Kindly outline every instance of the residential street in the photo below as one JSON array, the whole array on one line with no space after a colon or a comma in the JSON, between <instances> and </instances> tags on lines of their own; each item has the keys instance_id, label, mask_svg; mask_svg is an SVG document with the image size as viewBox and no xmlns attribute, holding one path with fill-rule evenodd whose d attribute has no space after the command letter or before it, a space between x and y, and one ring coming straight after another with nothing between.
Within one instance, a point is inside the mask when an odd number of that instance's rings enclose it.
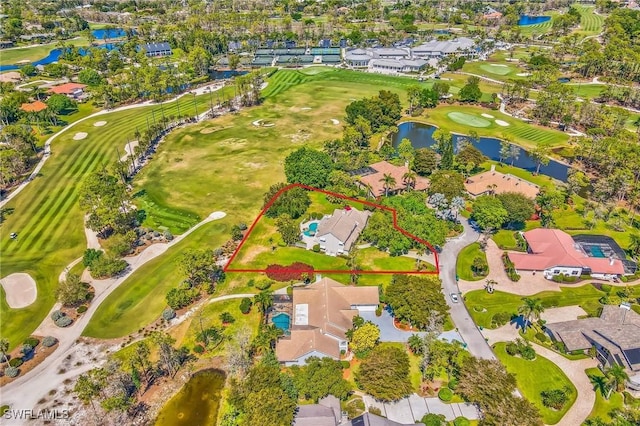
<instances>
[{"instance_id":1,"label":"residential street","mask_svg":"<svg viewBox=\"0 0 640 426\"><path fill-rule=\"evenodd\" d=\"M456 262L459 252L465 247L478 239L479 233L472 229L465 218L459 217L460 220L465 230L463 234L458 237L448 240L439 256L440 278L441 278L446 301L451 308L450 313L453 321L460 335L468 346L467 347L470 353L479 358L488 359L496 359L490 347L482 334L473 321L460 295L458 303L454 303L451 298L451 293L460 294L456 280Z\"/></svg>"}]
</instances>

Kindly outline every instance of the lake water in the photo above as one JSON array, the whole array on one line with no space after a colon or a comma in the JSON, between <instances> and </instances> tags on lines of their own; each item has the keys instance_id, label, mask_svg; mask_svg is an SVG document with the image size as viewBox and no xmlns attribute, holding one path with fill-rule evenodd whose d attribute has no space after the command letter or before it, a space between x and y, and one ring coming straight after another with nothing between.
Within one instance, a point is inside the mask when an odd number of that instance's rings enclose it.
<instances>
[{"instance_id":1,"label":"lake water","mask_svg":"<svg viewBox=\"0 0 640 426\"><path fill-rule=\"evenodd\" d=\"M216 424L222 390L225 383L225 373L219 370L209 369L194 374L191 378L176 395L167 402L160 412L154 426L206 426Z\"/></svg>"},{"instance_id":2,"label":"lake water","mask_svg":"<svg viewBox=\"0 0 640 426\"><path fill-rule=\"evenodd\" d=\"M431 147L436 143L432 136L437 127L425 124L413 122L406 122L398 125L398 132L392 136L392 143L395 148L403 138L408 138L416 149L420 148ZM484 155L493 160L500 161L500 140L496 138L486 137L481 137L478 142L474 144ZM567 178L569 166L554 160L550 160L549 165L540 167L540 174L546 175L564 182ZM521 148L520 154L518 159L514 161L514 166L533 172L536 170L536 163L531 157L527 151ZM454 146L457 146L457 140L464 137L463 136L453 134ZM511 159L505 159L504 164L511 164Z\"/></svg>"},{"instance_id":3,"label":"lake water","mask_svg":"<svg viewBox=\"0 0 640 426\"><path fill-rule=\"evenodd\" d=\"M47 56L32 63L32 65L36 66L41 65L47 65L52 63L57 62L62 54L63 50L59 48L56 48L51 50ZM113 43L108 43L97 46L93 46L97 48L106 49L110 51L116 49L117 45ZM19 69L19 65L0 65L0 72L14 70ZM85 56L88 52L88 50L84 48L79 48L79 55Z\"/></svg>"},{"instance_id":4,"label":"lake water","mask_svg":"<svg viewBox=\"0 0 640 426\"><path fill-rule=\"evenodd\" d=\"M97 29L92 31L92 35L98 40L118 38L126 37L126 32L121 28L115 28L113 29Z\"/></svg>"},{"instance_id":5,"label":"lake water","mask_svg":"<svg viewBox=\"0 0 640 426\"><path fill-rule=\"evenodd\" d=\"M550 16L537 16L521 15L519 21L518 20L518 25L522 26L540 24L548 21L552 19Z\"/></svg>"}]
</instances>

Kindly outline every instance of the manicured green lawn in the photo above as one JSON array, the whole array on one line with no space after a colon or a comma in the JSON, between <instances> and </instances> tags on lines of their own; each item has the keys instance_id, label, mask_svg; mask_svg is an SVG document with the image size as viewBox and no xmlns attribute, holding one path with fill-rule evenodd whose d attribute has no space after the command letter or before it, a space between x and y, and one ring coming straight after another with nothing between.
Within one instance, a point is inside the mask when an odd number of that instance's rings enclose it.
<instances>
[{"instance_id":1,"label":"manicured green lawn","mask_svg":"<svg viewBox=\"0 0 640 426\"><path fill-rule=\"evenodd\" d=\"M492 238L499 248L506 250L517 250L517 243L514 235L514 231L508 230L500 230L493 234Z\"/></svg>"},{"instance_id":2,"label":"manicured green lawn","mask_svg":"<svg viewBox=\"0 0 640 426\"><path fill-rule=\"evenodd\" d=\"M581 19L580 26L575 32L581 35L587 36L599 34L602 30L604 22L605 17L601 14L595 14L595 7L578 4L573 5L581 14Z\"/></svg>"},{"instance_id":3,"label":"manicured green lawn","mask_svg":"<svg viewBox=\"0 0 640 426\"><path fill-rule=\"evenodd\" d=\"M467 113L457 112L451 112L446 115L451 120L459 124L471 127L481 128L485 128L491 126L491 122L486 119L476 115Z\"/></svg>"},{"instance_id":4,"label":"manicured green lawn","mask_svg":"<svg viewBox=\"0 0 640 426\"><path fill-rule=\"evenodd\" d=\"M473 262L475 258L482 258L486 262L486 256L485 252L481 250L479 243L473 243L466 247L459 253L456 265L457 274L460 279L467 281L476 281L481 280L487 275L481 276L475 275L472 269Z\"/></svg>"},{"instance_id":5,"label":"manicured green lawn","mask_svg":"<svg viewBox=\"0 0 640 426\"><path fill-rule=\"evenodd\" d=\"M505 350L505 343L497 343L494 347L495 354L508 371L513 374L516 378L518 389L522 392L523 396L539 409L545 424L557 424L575 401L577 396L577 390L573 384L560 368L547 359L539 355L533 360L529 361L519 357L508 355ZM540 393L546 390L561 389L569 388L569 398L563 409L557 411L546 407L543 405Z\"/></svg>"},{"instance_id":6,"label":"manicured green lawn","mask_svg":"<svg viewBox=\"0 0 640 426\"><path fill-rule=\"evenodd\" d=\"M489 328L491 327L491 320L494 315L498 313L505 312L509 314L517 314L518 309L522 304L522 297L500 291L500 283L496 286L496 290L492 295L483 290L477 290L469 292L465 296L465 302L474 320L477 325ZM577 305L582 307L588 314L596 315L600 306L598 299L606 294L589 284L585 284L577 287L561 287L561 292L549 291L541 292L529 297L536 298L540 298L546 308ZM487 311L482 312L483 308Z\"/></svg>"},{"instance_id":7,"label":"manicured green lawn","mask_svg":"<svg viewBox=\"0 0 640 426\"><path fill-rule=\"evenodd\" d=\"M586 99L591 99L599 97L602 91L606 86L605 84L588 84L570 83L569 86L573 88L574 92L578 97Z\"/></svg>"},{"instance_id":8,"label":"manicured green lawn","mask_svg":"<svg viewBox=\"0 0 640 426\"><path fill-rule=\"evenodd\" d=\"M548 142L554 147L564 146L568 140L568 136L559 131L529 124L505 115L496 110L490 110L478 106L464 105L440 105L433 109L426 110L423 117L416 117L406 118L405 121L417 121L431 124L450 131L463 134L468 134L470 130L468 126L457 123L448 116L450 112L465 113L480 118L482 113L489 114L494 117L488 127L482 128L472 128L481 136L501 138L505 135L512 138L514 142L527 148L531 148L542 142ZM510 126L500 126L495 123L495 118L504 121Z\"/></svg>"},{"instance_id":9,"label":"manicured green lawn","mask_svg":"<svg viewBox=\"0 0 640 426\"><path fill-rule=\"evenodd\" d=\"M37 281L38 297L35 303L23 309L10 309L6 304L4 293L0 296L0 322L2 326L2 337L9 339L12 347L19 344L37 327L54 303L57 278L66 265L83 253L86 243L82 226L83 216L78 206L78 194L80 183L90 173L115 161L119 151L121 153L128 138L133 141L136 127L143 131L147 118L152 120L152 110L156 118L160 117L160 107L154 106L102 115L78 124L53 141L51 158L46 162L38 177L5 207L13 212L6 217L3 227L12 231L0 233L0 245L2 249L2 276L17 272L28 272ZM182 114L194 114L193 102L187 104L183 101L180 106ZM174 104L164 106L165 115L176 115L178 110ZM196 98L200 112L209 101L207 95ZM78 132L87 132L89 137L76 142L72 137ZM103 119L108 125L98 128L92 124ZM17 232L20 236L15 241L9 238L9 232Z\"/></svg>"},{"instance_id":10,"label":"manicured green lawn","mask_svg":"<svg viewBox=\"0 0 640 426\"><path fill-rule=\"evenodd\" d=\"M8 49L3 49L0 58L0 65L12 65L18 63L18 62L27 60L33 62L45 58L51 50L57 48L57 42L53 42L47 44L37 45L26 47L20 47ZM77 38L79 39L68 40L68 42L76 46L86 46L90 43L83 37Z\"/></svg>"}]
</instances>

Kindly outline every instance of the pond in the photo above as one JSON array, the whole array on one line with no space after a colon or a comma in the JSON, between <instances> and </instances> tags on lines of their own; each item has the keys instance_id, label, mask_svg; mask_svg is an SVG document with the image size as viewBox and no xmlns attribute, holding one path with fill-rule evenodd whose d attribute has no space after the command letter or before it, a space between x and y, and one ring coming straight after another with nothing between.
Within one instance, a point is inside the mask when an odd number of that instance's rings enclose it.
<instances>
[{"instance_id":1,"label":"pond","mask_svg":"<svg viewBox=\"0 0 640 426\"><path fill-rule=\"evenodd\" d=\"M126 37L126 32L121 28L116 28L108 29L100 29L92 30L92 35L98 40L118 38Z\"/></svg>"},{"instance_id":2,"label":"pond","mask_svg":"<svg viewBox=\"0 0 640 426\"><path fill-rule=\"evenodd\" d=\"M437 127L431 125L413 122L405 122L398 125L398 133L392 134L392 142L395 148L403 138L408 138L416 149L420 148L431 147L436 143L432 136ZM500 140L496 138L486 137L481 137L478 142L474 144L484 155L493 160L500 161ZM540 174L546 175L563 182L567 180L568 171L570 167L564 164L554 160L550 160L549 165L540 167ZM512 163L515 166L535 173L537 163L532 158L527 151L521 148L520 156ZM457 145L457 141L465 136L453 134L454 145ZM511 160L507 159L504 163L511 164Z\"/></svg>"},{"instance_id":3,"label":"pond","mask_svg":"<svg viewBox=\"0 0 640 426\"><path fill-rule=\"evenodd\" d=\"M63 50L59 48L56 48L51 50L47 56L43 58L31 63L35 66L42 65L47 65L58 61L63 52ZM98 46L94 46L94 48L98 48L105 49L109 51L117 49L117 45L112 43L107 43ZM19 69L19 65L0 65L0 72ZM78 53L82 56L88 55L89 50L85 48L79 48Z\"/></svg>"},{"instance_id":4,"label":"pond","mask_svg":"<svg viewBox=\"0 0 640 426\"><path fill-rule=\"evenodd\" d=\"M167 402L160 412L156 421L155 426L202 426L216 424L220 402L221 392L225 383L225 373L219 370L210 369L197 372L192 377L176 395Z\"/></svg>"},{"instance_id":5,"label":"pond","mask_svg":"<svg viewBox=\"0 0 640 426\"><path fill-rule=\"evenodd\" d=\"M551 16L537 16L521 15L519 21L518 20L518 25L522 26L540 24L548 21L551 20Z\"/></svg>"}]
</instances>

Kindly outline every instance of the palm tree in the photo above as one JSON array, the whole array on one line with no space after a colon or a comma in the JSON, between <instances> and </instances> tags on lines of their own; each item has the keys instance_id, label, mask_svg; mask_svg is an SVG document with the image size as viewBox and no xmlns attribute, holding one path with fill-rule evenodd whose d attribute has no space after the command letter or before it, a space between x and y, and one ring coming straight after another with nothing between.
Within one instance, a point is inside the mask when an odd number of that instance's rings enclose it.
<instances>
[{"instance_id":1,"label":"palm tree","mask_svg":"<svg viewBox=\"0 0 640 426\"><path fill-rule=\"evenodd\" d=\"M629 379L628 375L624 368L620 365L614 364L604 372L607 384L609 385L609 389L607 395L607 399L609 399L611 393L614 389L619 392L624 390L625 385L625 381Z\"/></svg>"},{"instance_id":2,"label":"palm tree","mask_svg":"<svg viewBox=\"0 0 640 426\"><path fill-rule=\"evenodd\" d=\"M601 395L605 397L606 399L607 395L607 384L606 380L604 376L598 374L594 374L589 376L591 382L594 386L594 391L600 391Z\"/></svg>"},{"instance_id":3,"label":"palm tree","mask_svg":"<svg viewBox=\"0 0 640 426\"><path fill-rule=\"evenodd\" d=\"M8 362L7 353L9 350L10 344L8 339L4 338L3 338L1 339L0 340L0 354L2 355L3 361L3 362L7 363Z\"/></svg>"},{"instance_id":4,"label":"palm tree","mask_svg":"<svg viewBox=\"0 0 640 426\"><path fill-rule=\"evenodd\" d=\"M394 187L395 187L396 183L396 179L390 174L385 173L381 179L380 178L380 182L383 182L383 186L385 190L385 196L389 196L389 190Z\"/></svg>"},{"instance_id":5,"label":"palm tree","mask_svg":"<svg viewBox=\"0 0 640 426\"><path fill-rule=\"evenodd\" d=\"M416 184L417 177L416 173L410 170L405 173L404 174L402 178L408 192L411 188L415 187L415 182Z\"/></svg>"},{"instance_id":6,"label":"palm tree","mask_svg":"<svg viewBox=\"0 0 640 426\"><path fill-rule=\"evenodd\" d=\"M637 257L640 253L640 234L629 234L630 240L628 248L629 253L634 257Z\"/></svg>"},{"instance_id":7,"label":"palm tree","mask_svg":"<svg viewBox=\"0 0 640 426\"><path fill-rule=\"evenodd\" d=\"M538 298L523 298L523 304L518 309L519 314L525 319L525 323L523 329L526 329L527 324L531 324L533 319L539 319L541 314L545 309L542 303L542 300Z\"/></svg>"},{"instance_id":8,"label":"palm tree","mask_svg":"<svg viewBox=\"0 0 640 426\"><path fill-rule=\"evenodd\" d=\"M271 291L263 291L254 296L254 305L256 305L258 309L263 315L266 323L266 314L268 310L273 304L273 297Z\"/></svg>"}]
</instances>

